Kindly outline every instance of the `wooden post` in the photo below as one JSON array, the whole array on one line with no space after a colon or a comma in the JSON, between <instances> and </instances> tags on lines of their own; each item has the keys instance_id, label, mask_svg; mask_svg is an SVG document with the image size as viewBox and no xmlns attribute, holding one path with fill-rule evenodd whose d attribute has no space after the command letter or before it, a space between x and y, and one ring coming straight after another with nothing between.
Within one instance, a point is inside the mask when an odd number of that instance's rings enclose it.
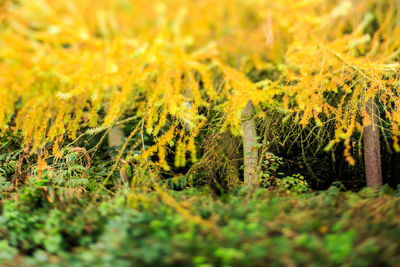
<instances>
[{"instance_id":1,"label":"wooden post","mask_svg":"<svg viewBox=\"0 0 400 267\"><path fill-rule=\"evenodd\" d=\"M254 185L258 183L258 174L257 170L258 164L257 138L256 132L256 128L254 118L254 107L253 103L249 100L242 112L241 119L242 137L243 141L244 163L244 179L246 184Z\"/></svg>"},{"instance_id":2,"label":"wooden post","mask_svg":"<svg viewBox=\"0 0 400 267\"><path fill-rule=\"evenodd\" d=\"M377 108L372 98L367 101L367 112L371 120L371 124L364 126L364 154L365 166L366 182L368 187L379 188L382 186L381 156L380 155L380 141L378 123L378 117L379 119Z\"/></svg>"},{"instance_id":3,"label":"wooden post","mask_svg":"<svg viewBox=\"0 0 400 267\"><path fill-rule=\"evenodd\" d=\"M108 141L109 147L122 147L124 135L122 127L118 126L115 126L109 131L108 136Z\"/></svg>"}]
</instances>

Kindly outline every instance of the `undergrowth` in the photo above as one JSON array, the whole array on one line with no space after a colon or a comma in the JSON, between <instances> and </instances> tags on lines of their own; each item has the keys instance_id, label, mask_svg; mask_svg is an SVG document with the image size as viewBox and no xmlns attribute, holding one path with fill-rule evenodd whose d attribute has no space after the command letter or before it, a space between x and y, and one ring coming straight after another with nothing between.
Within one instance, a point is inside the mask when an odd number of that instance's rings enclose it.
<instances>
[{"instance_id":1,"label":"undergrowth","mask_svg":"<svg viewBox=\"0 0 400 267\"><path fill-rule=\"evenodd\" d=\"M192 188L181 191L164 190L184 209L191 212L189 218L172 204L164 199L158 191L137 189L131 192L123 188L113 197L104 196L93 203L87 193L78 198L67 198L51 201L40 193L41 184L31 184L12 197L1 201L0 232L0 263L5 266L155 266L300 266L321 265L330 266L343 265L360 266L395 265L400 259L400 221L398 214L400 198L387 190L377 191L366 189L356 193L340 191L340 187L331 186L330 190L299 195L284 191L278 192L260 188L255 190L245 187L239 187L217 199L202 190ZM190 219L198 217L213 224L212 228Z\"/></svg>"}]
</instances>

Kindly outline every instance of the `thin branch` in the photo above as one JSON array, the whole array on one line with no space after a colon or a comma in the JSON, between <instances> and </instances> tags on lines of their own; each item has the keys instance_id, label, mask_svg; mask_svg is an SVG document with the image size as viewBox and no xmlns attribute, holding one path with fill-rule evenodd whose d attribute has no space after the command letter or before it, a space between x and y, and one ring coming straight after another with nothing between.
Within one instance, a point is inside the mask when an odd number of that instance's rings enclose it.
<instances>
[{"instance_id":1,"label":"thin branch","mask_svg":"<svg viewBox=\"0 0 400 267\"><path fill-rule=\"evenodd\" d=\"M79 136L73 141L66 146L67 147L69 147L76 143L79 140L85 136L88 135L96 134L105 130L108 130L116 126L118 126L134 120L140 117L142 115L136 115L114 123L106 126L103 126L91 129L87 131Z\"/></svg>"}]
</instances>

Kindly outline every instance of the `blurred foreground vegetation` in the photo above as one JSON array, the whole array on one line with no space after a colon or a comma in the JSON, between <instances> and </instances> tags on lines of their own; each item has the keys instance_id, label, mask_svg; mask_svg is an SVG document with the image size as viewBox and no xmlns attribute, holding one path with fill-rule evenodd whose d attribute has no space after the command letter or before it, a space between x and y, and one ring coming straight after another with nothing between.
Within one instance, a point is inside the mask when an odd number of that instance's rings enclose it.
<instances>
[{"instance_id":1,"label":"blurred foreground vegetation","mask_svg":"<svg viewBox=\"0 0 400 267\"><path fill-rule=\"evenodd\" d=\"M82 194L77 198L67 198L63 195L65 188L53 192L50 199L43 180L39 183L34 181L10 198L1 200L0 231L0 261L3 266L201 266L360 266L396 266L400 259L400 219L399 214L400 194L383 188L380 192L367 188L358 193L342 192L339 187L333 186L325 191L297 195L285 190L272 191L262 188L252 191L246 187L237 188L230 193L217 198L211 196L206 190L190 189L178 192L165 189L170 197L167 201L158 192L138 190L129 193L124 187L112 197L97 196L95 202L89 193Z\"/></svg>"}]
</instances>

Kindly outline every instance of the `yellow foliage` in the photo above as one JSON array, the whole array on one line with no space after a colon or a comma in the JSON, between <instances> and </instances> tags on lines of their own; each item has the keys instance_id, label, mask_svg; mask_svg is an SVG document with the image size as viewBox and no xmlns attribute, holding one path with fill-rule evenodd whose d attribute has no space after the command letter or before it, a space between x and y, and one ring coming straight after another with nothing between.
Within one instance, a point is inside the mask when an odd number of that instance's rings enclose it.
<instances>
[{"instance_id":1,"label":"yellow foliage","mask_svg":"<svg viewBox=\"0 0 400 267\"><path fill-rule=\"evenodd\" d=\"M335 118L336 126L335 143L343 140L348 146L353 132L362 129L362 118L366 124L365 104L368 99L379 96L379 103L392 127L395 143L400 132L398 78L400 47L400 9L396 0L278 0L274 1L254 0L164 0L156 1L134 0L22 0L18 1L3 1L0 9L0 131L21 131L26 145L33 151L53 142L53 153L57 155L65 137L75 139L78 132L85 127L109 126L119 120L127 110L135 110L145 121L144 130L158 139L156 144L143 152L142 157L146 158L157 152L161 165L167 169L166 147L179 131L176 125L185 125L176 147L176 166L184 166L186 150L191 152L192 161L196 161L195 137L205 120L199 109L210 107L211 103L221 104L226 115L223 127L239 135L240 111L250 99L255 104L278 105L300 116L299 124L305 125L314 122L322 126L322 117ZM272 63L279 65L283 75L278 81L254 83L247 75L251 69L263 70ZM351 163L352 159L347 147L345 153ZM103 108L107 112L104 117L98 115Z\"/></svg>"}]
</instances>

